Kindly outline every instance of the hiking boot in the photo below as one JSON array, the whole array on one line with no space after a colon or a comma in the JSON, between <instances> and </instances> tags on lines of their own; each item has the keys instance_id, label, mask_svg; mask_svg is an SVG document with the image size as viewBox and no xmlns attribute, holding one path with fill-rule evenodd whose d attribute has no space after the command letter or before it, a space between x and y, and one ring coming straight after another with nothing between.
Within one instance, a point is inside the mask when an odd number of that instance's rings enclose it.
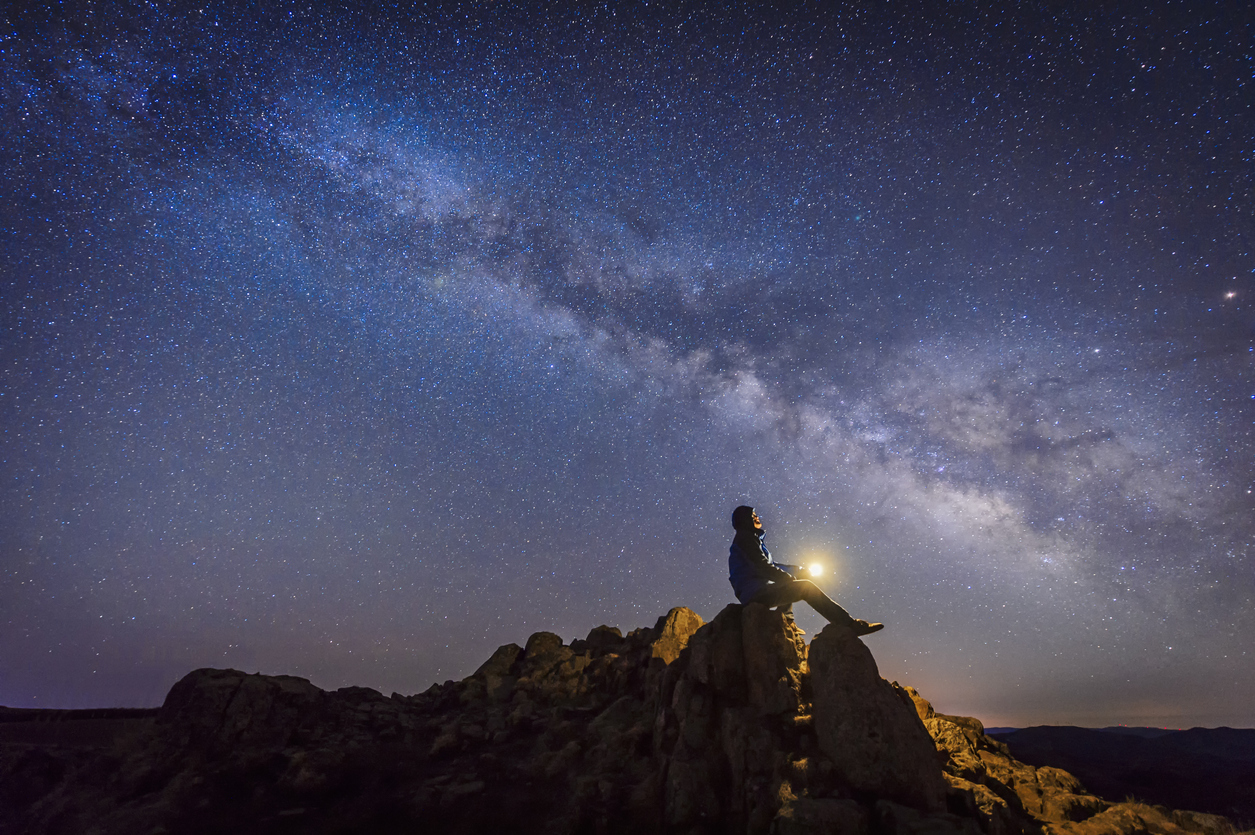
<instances>
[{"instance_id":1,"label":"hiking boot","mask_svg":"<svg viewBox=\"0 0 1255 835\"><path fill-rule=\"evenodd\" d=\"M884 623L870 623L864 620L856 619L851 626L857 637L862 636L877 632L884 628Z\"/></svg>"}]
</instances>

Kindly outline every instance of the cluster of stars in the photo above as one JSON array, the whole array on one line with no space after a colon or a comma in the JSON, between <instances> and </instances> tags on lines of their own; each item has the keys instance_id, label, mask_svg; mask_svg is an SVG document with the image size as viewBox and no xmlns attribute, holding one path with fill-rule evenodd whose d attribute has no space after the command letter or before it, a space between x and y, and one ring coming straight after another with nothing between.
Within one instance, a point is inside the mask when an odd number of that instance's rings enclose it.
<instances>
[{"instance_id":1,"label":"cluster of stars","mask_svg":"<svg viewBox=\"0 0 1255 835\"><path fill-rule=\"evenodd\" d=\"M574 638L603 623L631 629L680 604L711 617L732 600L724 561L734 505L758 506L776 555L821 554L835 569L819 581L857 615L890 625L873 640L882 673L918 687L942 708L998 724L1250 724L1255 584L1248 569L1255 530L1255 321L1251 308L1250 72L1241 27L1220 15L946 7L926 14L835 8L763 12L700 5L542 9L504 3L369 13L340 5L261 11L175 3L124 12L15 13L0 36L3 290L0 396L0 589L1 704L27 706L151 705L190 668L229 665L409 693L470 672L499 645L543 628Z\"/></svg>"}]
</instances>

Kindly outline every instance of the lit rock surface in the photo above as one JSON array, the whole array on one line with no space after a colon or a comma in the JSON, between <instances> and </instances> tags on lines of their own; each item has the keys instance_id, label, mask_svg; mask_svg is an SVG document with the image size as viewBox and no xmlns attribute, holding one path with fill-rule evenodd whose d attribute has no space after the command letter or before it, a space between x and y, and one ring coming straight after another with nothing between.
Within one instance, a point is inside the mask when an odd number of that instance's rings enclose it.
<instances>
[{"instance_id":1,"label":"lit rock surface","mask_svg":"<svg viewBox=\"0 0 1255 835\"><path fill-rule=\"evenodd\" d=\"M654 626L627 634L606 625L569 644L544 631L498 649L473 675L410 697L351 687L328 693L299 678L207 669L191 672L172 688L156 718L126 718L128 732L94 748L0 744L0 832L335 833L744 833L870 835L1172 835L1189 832L1225 835L1224 819L1098 800L1065 771L1020 764L973 719L940 715L917 692L882 680L869 650L848 631L829 626L808 647L790 618L760 606L730 605L707 625L691 610L674 608Z\"/></svg>"},{"instance_id":2,"label":"lit rock surface","mask_svg":"<svg viewBox=\"0 0 1255 835\"><path fill-rule=\"evenodd\" d=\"M917 713L915 704L906 690L881 678L870 650L848 629L829 624L810 645L815 721L820 748L832 760L843 781L857 791L866 792L922 810L941 811L945 805L945 788L936 749Z\"/></svg>"}]
</instances>

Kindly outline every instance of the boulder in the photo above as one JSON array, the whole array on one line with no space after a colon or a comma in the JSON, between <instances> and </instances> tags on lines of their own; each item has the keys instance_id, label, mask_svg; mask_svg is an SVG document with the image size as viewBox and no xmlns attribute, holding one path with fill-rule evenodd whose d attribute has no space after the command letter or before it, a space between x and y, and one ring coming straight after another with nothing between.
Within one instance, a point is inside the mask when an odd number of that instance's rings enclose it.
<instances>
[{"instance_id":1,"label":"boulder","mask_svg":"<svg viewBox=\"0 0 1255 835\"><path fill-rule=\"evenodd\" d=\"M530 671L543 671L569 658L572 652L564 646L561 637L553 633L543 631L532 634L526 642L524 653L524 662Z\"/></svg>"},{"instance_id":2,"label":"boulder","mask_svg":"<svg viewBox=\"0 0 1255 835\"><path fill-rule=\"evenodd\" d=\"M499 647L488 660L477 669L473 675L482 678L493 676L497 677L510 675L513 671L515 664L523 653L523 649L516 644L511 643Z\"/></svg>"},{"instance_id":3,"label":"boulder","mask_svg":"<svg viewBox=\"0 0 1255 835\"><path fill-rule=\"evenodd\" d=\"M623 643L623 636L620 628L602 625L590 631L584 642L591 651L604 651L616 648Z\"/></svg>"},{"instance_id":4,"label":"boulder","mask_svg":"<svg viewBox=\"0 0 1255 835\"><path fill-rule=\"evenodd\" d=\"M923 722L925 728L932 737L939 752L945 756L945 771L971 781L981 781L986 773L986 766L980 756L973 733L948 721L940 715L935 715Z\"/></svg>"},{"instance_id":5,"label":"boulder","mask_svg":"<svg viewBox=\"0 0 1255 835\"><path fill-rule=\"evenodd\" d=\"M296 728L314 716L327 694L305 679L286 675L272 676L206 668L190 672L171 688L158 715L159 724L197 744L218 748L239 746L278 747L285 745Z\"/></svg>"},{"instance_id":6,"label":"boulder","mask_svg":"<svg viewBox=\"0 0 1255 835\"><path fill-rule=\"evenodd\" d=\"M870 651L848 628L829 624L811 643L809 658L814 704L814 722L820 748L831 760L844 781L858 791L871 793L906 806L929 812L944 809L945 788L936 746L925 728L909 694L882 679Z\"/></svg>"},{"instance_id":7,"label":"boulder","mask_svg":"<svg viewBox=\"0 0 1255 835\"><path fill-rule=\"evenodd\" d=\"M516 644L511 643L499 647L487 661L477 669L473 677L483 682L485 695L496 702L508 698L517 680L516 667L524 651Z\"/></svg>"},{"instance_id":8,"label":"boulder","mask_svg":"<svg viewBox=\"0 0 1255 835\"><path fill-rule=\"evenodd\" d=\"M674 607L659 622L656 628L659 634L651 647L651 657L661 659L664 664L670 664L676 660L687 645L692 635L703 626L703 619L687 607Z\"/></svg>"},{"instance_id":9,"label":"boulder","mask_svg":"<svg viewBox=\"0 0 1255 835\"><path fill-rule=\"evenodd\" d=\"M546 701L572 696L576 685L571 664L577 657L572 649L565 646L558 635L548 632L538 632L529 637L518 666L518 678L514 686L533 697ZM587 664L589 657L581 654L577 663Z\"/></svg>"}]
</instances>

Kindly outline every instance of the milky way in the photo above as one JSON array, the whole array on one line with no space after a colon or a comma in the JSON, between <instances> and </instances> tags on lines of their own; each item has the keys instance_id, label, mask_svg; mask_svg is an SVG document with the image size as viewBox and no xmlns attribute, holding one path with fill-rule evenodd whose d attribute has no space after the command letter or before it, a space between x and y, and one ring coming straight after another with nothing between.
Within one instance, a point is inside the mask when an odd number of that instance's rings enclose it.
<instances>
[{"instance_id":1,"label":"milky way","mask_svg":"<svg viewBox=\"0 0 1255 835\"><path fill-rule=\"evenodd\" d=\"M0 704L69 707L154 704L190 668L227 666L409 693L468 674L498 646L546 629L572 639L603 623L634 629L683 604L710 618L733 599L725 574L732 507L755 504L778 560L825 562L824 587L858 616L889 624L868 641L885 676L919 688L943 710L1002 724L1252 725L1255 682L1255 254L1255 39L1230 5L1062 12L1052 4L998 12L959 2L929 13L804 4L787 11L644 3L541 10L494 2L383 14L334 5L239 7L211 3L5 13L0 138L3 299L0 352ZM798 623L813 635L823 624L799 604Z\"/></svg>"}]
</instances>

